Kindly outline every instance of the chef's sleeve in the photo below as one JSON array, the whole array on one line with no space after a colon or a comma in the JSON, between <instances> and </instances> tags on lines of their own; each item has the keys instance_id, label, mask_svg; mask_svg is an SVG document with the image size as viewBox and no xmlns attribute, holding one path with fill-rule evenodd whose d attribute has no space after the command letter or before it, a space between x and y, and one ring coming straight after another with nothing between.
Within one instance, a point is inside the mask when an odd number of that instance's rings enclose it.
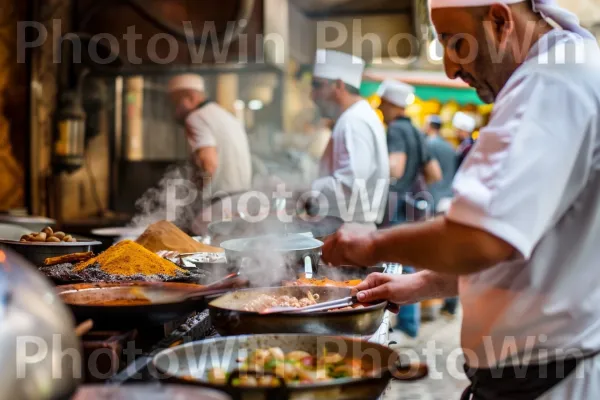
<instances>
[{"instance_id":1,"label":"chef's sleeve","mask_svg":"<svg viewBox=\"0 0 600 400\"><path fill-rule=\"evenodd\" d=\"M201 148L210 147L216 147L217 143L211 128L205 119L205 116L200 113L193 113L187 118L185 126L188 143L193 152Z\"/></svg>"},{"instance_id":2,"label":"chef's sleeve","mask_svg":"<svg viewBox=\"0 0 600 400\"><path fill-rule=\"evenodd\" d=\"M596 113L585 102L580 94L569 88L569 83L538 74L516 82L509 82L510 86L497 102L489 125L481 131L480 137L456 175L453 186L455 198L447 216L449 220L484 230L512 245L526 259L530 257L533 250L545 233L564 213L564 197L575 197L581 189L569 185L569 178L572 174L592 117Z\"/></svg>"},{"instance_id":3,"label":"chef's sleeve","mask_svg":"<svg viewBox=\"0 0 600 400\"><path fill-rule=\"evenodd\" d=\"M367 124L361 121L354 121L354 124L348 123L338 129L343 129L342 141L337 142L333 150L338 153L337 158L336 168L332 176L328 176L318 179L313 182L313 190L321 192L329 199L334 199L336 193L343 194L339 192L342 191L346 196L351 192L358 180L365 180L372 174L376 167L373 161L375 152L375 143L372 130Z\"/></svg>"}]
</instances>

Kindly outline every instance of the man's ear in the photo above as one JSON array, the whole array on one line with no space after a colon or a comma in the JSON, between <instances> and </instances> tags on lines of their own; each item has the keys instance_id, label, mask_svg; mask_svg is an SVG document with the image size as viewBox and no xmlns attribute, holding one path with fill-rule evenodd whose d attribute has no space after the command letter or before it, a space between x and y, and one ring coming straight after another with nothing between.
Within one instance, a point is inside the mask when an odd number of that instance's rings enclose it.
<instances>
[{"instance_id":1,"label":"man's ear","mask_svg":"<svg viewBox=\"0 0 600 400\"><path fill-rule=\"evenodd\" d=\"M497 43L503 45L514 29L515 21L511 10L506 4L496 3L489 7L487 22L491 28L491 32Z\"/></svg>"}]
</instances>

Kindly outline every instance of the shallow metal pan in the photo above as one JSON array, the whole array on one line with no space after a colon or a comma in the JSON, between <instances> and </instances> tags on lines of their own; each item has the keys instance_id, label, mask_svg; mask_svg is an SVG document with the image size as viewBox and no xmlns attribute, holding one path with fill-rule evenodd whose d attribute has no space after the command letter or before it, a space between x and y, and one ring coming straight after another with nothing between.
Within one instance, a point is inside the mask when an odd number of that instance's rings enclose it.
<instances>
[{"instance_id":1,"label":"shallow metal pan","mask_svg":"<svg viewBox=\"0 0 600 400\"><path fill-rule=\"evenodd\" d=\"M243 310L247 303L262 294L295 296L301 298L306 296L307 291L319 295L321 302L331 300L340 299L351 295L351 288L304 286L284 287L238 290L224 295L210 302L208 306L212 322L218 332L222 335L256 334L275 333L307 333L325 335L357 335L366 336L374 334L381 325L387 306L387 302L383 301L359 309L301 314L284 313L278 314L262 314Z\"/></svg>"}]
</instances>

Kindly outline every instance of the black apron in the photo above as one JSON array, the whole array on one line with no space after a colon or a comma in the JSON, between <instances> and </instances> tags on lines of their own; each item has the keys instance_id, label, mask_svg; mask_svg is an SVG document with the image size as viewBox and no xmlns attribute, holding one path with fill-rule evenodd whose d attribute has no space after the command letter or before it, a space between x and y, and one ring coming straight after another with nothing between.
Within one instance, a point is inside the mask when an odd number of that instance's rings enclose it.
<instances>
[{"instance_id":1,"label":"black apron","mask_svg":"<svg viewBox=\"0 0 600 400\"><path fill-rule=\"evenodd\" d=\"M594 352L581 358L570 358L539 365L515 366L507 366L503 368L481 369L465 367L465 372L472 384L461 395L461 400L533 400L541 396L550 390L575 371L578 364L584 360L595 357L599 352Z\"/></svg>"}]
</instances>

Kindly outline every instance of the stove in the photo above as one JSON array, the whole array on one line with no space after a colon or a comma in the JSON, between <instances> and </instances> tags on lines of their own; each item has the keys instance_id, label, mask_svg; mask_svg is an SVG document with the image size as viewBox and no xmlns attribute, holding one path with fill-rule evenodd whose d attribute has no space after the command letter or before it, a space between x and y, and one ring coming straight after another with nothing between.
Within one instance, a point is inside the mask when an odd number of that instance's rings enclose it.
<instances>
[{"instance_id":1,"label":"stove","mask_svg":"<svg viewBox=\"0 0 600 400\"><path fill-rule=\"evenodd\" d=\"M218 335L211 324L208 309L203 312L190 316L185 322L174 329L169 329L168 324L164 327L168 334L137 356L134 361L130 363L122 370L107 380L109 384L122 384L136 382L149 382L155 380L149 373L148 367L153 357L162 350L185 343L204 339Z\"/></svg>"}]
</instances>

